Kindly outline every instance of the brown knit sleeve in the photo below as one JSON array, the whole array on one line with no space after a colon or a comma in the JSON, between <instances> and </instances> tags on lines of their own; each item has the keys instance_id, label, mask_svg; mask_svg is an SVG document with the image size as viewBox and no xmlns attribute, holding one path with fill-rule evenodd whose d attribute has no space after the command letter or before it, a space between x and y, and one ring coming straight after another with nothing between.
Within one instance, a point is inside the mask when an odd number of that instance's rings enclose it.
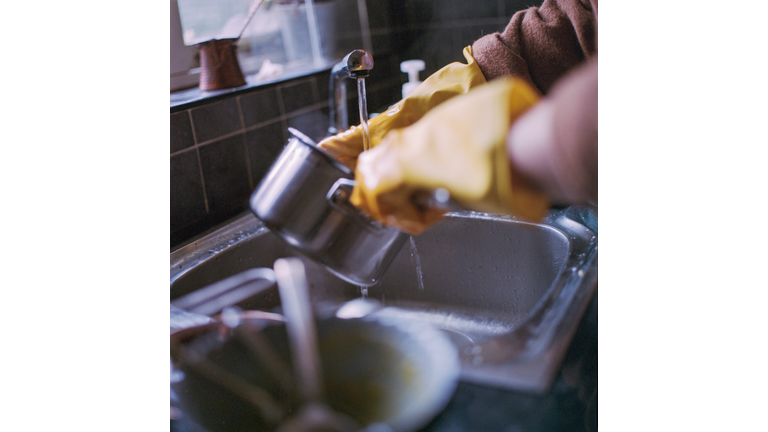
<instances>
[{"instance_id":1,"label":"brown knit sleeve","mask_svg":"<svg viewBox=\"0 0 768 432\"><path fill-rule=\"evenodd\" d=\"M475 41L472 47L473 55L485 77L489 81L497 78L515 76L528 80L545 95L557 80L574 67L597 53L597 0L545 0L540 6L520 11L514 14L509 23L503 31L487 35Z\"/></svg>"}]
</instances>

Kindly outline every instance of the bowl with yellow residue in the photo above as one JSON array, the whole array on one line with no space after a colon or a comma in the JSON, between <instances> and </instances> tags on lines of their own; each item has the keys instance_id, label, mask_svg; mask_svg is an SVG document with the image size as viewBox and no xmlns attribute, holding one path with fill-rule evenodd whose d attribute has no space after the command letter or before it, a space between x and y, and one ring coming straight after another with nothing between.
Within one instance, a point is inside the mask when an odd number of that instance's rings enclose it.
<instances>
[{"instance_id":1,"label":"bowl with yellow residue","mask_svg":"<svg viewBox=\"0 0 768 432\"><path fill-rule=\"evenodd\" d=\"M331 317L317 319L318 341L323 379L324 400L332 410L350 418L362 428L381 426L381 430L414 431L424 426L446 407L457 386L460 369L457 350L443 333L423 323L369 317L347 319ZM233 329L217 322L177 332L171 335L171 358L173 363L171 388L184 415L210 432L229 431L278 430L301 410L300 393L293 372L288 336L283 321L275 319L245 319Z\"/></svg>"}]
</instances>

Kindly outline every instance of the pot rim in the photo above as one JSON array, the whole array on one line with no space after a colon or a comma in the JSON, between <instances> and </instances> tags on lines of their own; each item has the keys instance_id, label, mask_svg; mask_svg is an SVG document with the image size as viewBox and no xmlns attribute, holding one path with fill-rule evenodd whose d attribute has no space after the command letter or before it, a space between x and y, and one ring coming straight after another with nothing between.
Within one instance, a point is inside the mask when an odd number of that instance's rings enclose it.
<instances>
[{"instance_id":1,"label":"pot rim","mask_svg":"<svg viewBox=\"0 0 768 432\"><path fill-rule=\"evenodd\" d=\"M325 150L319 147L311 138L294 128L288 126L288 132L300 142L309 147L314 151L318 152L322 157L326 159L335 167L342 171L346 175L353 176L354 172L349 168L340 162L333 156Z\"/></svg>"},{"instance_id":2,"label":"pot rim","mask_svg":"<svg viewBox=\"0 0 768 432\"><path fill-rule=\"evenodd\" d=\"M214 38L199 42L198 42L193 45L198 47L203 48L210 45L227 44L232 44L236 45L239 40L238 38L227 37L229 38Z\"/></svg>"}]
</instances>

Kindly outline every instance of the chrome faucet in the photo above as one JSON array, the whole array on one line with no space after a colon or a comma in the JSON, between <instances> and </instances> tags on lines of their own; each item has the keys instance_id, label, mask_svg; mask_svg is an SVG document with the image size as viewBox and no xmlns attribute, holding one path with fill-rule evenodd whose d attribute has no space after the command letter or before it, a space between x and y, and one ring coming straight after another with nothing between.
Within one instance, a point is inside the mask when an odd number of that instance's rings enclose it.
<instances>
[{"instance_id":1,"label":"chrome faucet","mask_svg":"<svg viewBox=\"0 0 768 432\"><path fill-rule=\"evenodd\" d=\"M346 55L342 61L338 63L332 68L330 76L329 96L330 114L330 124L328 131L330 135L334 135L349 128L347 101L347 95L346 82L341 78L364 78L368 76L373 66L373 59L370 53L360 49L357 49Z\"/></svg>"}]
</instances>

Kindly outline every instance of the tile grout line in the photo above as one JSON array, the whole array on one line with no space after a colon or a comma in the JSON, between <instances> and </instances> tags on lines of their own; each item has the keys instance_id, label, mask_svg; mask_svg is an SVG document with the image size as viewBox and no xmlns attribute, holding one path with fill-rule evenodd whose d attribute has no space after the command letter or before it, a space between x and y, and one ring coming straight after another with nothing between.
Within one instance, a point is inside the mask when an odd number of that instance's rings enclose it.
<instances>
[{"instance_id":1,"label":"tile grout line","mask_svg":"<svg viewBox=\"0 0 768 432\"><path fill-rule=\"evenodd\" d=\"M242 145L245 152L245 158L247 170L249 188L252 192L254 182L252 177L252 173L249 153L244 120L244 116L240 99L241 99L241 95L236 97L236 102L238 109L240 119L240 123L243 136Z\"/></svg>"},{"instance_id":2,"label":"tile grout line","mask_svg":"<svg viewBox=\"0 0 768 432\"><path fill-rule=\"evenodd\" d=\"M199 151L199 146L197 143L197 137L195 131L193 118L191 113L192 109L187 110L193 135L193 139L195 143L194 149L197 157L198 165L199 172L203 195L204 200L204 204L206 215L210 214L209 213L209 207L205 185L205 182L202 167L202 163Z\"/></svg>"},{"instance_id":3,"label":"tile grout line","mask_svg":"<svg viewBox=\"0 0 768 432\"><path fill-rule=\"evenodd\" d=\"M235 97L238 110L240 125L240 129L202 142L198 142L198 138L194 127L194 121L191 113L192 109L186 110L190 121L190 127L192 132L194 144L193 148L189 148L180 150L171 154L170 157L194 150L197 159L200 182L202 189L204 205L206 214L210 214L210 206L205 185L205 178L202 168L202 161L200 153L200 148L223 139L231 138L239 134L243 134L242 143L243 149L245 153L249 187L253 190L253 175L248 152L246 133L262 127L277 123L281 123L281 128L285 129L289 119L323 108L327 103L327 101L321 101L294 111L289 114L285 113L284 102L280 91L276 91L278 100L278 109L280 113L279 117L265 121L246 127L244 121L244 116L239 96ZM311 84L313 95L316 100L320 99L316 79L307 79Z\"/></svg>"},{"instance_id":4,"label":"tile grout line","mask_svg":"<svg viewBox=\"0 0 768 432\"><path fill-rule=\"evenodd\" d=\"M282 96L282 89L286 86L282 85L279 85L275 87L275 91L277 96L278 108L280 115L281 119L282 118L286 116L284 104Z\"/></svg>"},{"instance_id":5,"label":"tile grout line","mask_svg":"<svg viewBox=\"0 0 768 432\"><path fill-rule=\"evenodd\" d=\"M171 159L172 158L179 155L184 154L184 153L193 151L198 146L193 145L193 146L188 147L170 154Z\"/></svg>"},{"instance_id":6,"label":"tile grout line","mask_svg":"<svg viewBox=\"0 0 768 432\"><path fill-rule=\"evenodd\" d=\"M324 108L326 102L321 102L301 109L293 112L289 115L283 115L264 121L254 124L237 131L231 132L192 146L182 149L170 154L171 157L190 151L196 148L205 146L223 139L230 138L238 134L253 131L257 129L277 123L283 122L295 116L305 114L314 110Z\"/></svg>"},{"instance_id":7,"label":"tile grout line","mask_svg":"<svg viewBox=\"0 0 768 432\"><path fill-rule=\"evenodd\" d=\"M313 76L311 80L311 86L313 98L314 101L320 101L320 98L318 86L316 77ZM315 104L319 103L321 102L317 102Z\"/></svg>"},{"instance_id":8,"label":"tile grout line","mask_svg":"<svg viewBox=\"0 0 768 432\"><path fill-rule=\"evenodd\" d=\"M190 127L192 132L193 138L194 146L197 146L197 138L194 126L194 123L193 118L191 113L191 109L186 110L190 123Z\"/></svg>"},{"instance_id":9,"label":"tile grout line","mask_svg":"<svg viewBox=\"0 0 768 432\"><path fill-rule=\"evenodd\" d=\"M313 111L321 109L327 107L328 101L323 101L325 102L320 102L309 105L297 110L293 111L288 115L283 116L286 120L301 115L309 113Z\"/></svg>"},{"instance_id":10,"label":"tile grout line","mask_svg":"<svg viewBox=\"0 0 768 432\"><path fill-rule=\"evenodd\" d=\"M279 116L268 120L257 123L254 124L249 126L244 129L245 132L249 132L257 129L277 123L283 120L283 116Z\"/></svg>"},{"instance_id":11,"label":"tile grout line","mask_svg":"<svg viewBox=\"0 0 768 432\"><path fill-rule=\"evenodd\" d=\"M327 109L328 100L323 100L293 111L289 114L283 114L284 108L281 106L277 107L281 113L278 117L273 118L247 126L202 142L198 142L191 116L191 110L187 110L190 117L190 122L195 143L192 147L182 149L170 154L171 157L190 151L195 148L202 147L221 140L229 138L267 126L280 122L284 122L292 118L318 110ZM244 125L244 116L242 110L242 106L238 97L237 102L241 126ZM372 86L372 90L380 90L389 86L380 83ZM282 100L278 100L278 104L282 104ZM316 87L314 90L319 92Z\"/></svg>"}]
</instances>

